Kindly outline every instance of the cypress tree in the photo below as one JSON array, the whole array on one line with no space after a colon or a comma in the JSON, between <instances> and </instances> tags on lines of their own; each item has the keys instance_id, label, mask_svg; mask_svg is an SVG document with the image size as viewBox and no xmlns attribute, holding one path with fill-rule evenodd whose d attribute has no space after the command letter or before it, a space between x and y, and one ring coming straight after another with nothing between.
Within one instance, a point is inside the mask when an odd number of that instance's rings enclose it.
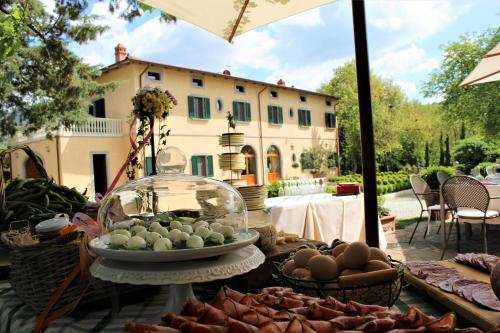
<instances>
[{"instance_id":1,"label":"cypress tree","mask_svg":"<svg viewBox=\"0 0 500 333\"><path fill-rule=\"evenodd\" d=\"M447 134L445 141L445 145L444 162L445 164L443 165L449 166L451 165L451 161L450 146L450 140L448 135Z\"/></svg>"},{"instance_id":2,"label":"cypress tree","mask_svg":"<svg viewBox=\"0 0 500 333\"><path fill-rule=\"evenodd\" d=\"M465 127L465 125L463 121L462 120L461 126L460 139L462 140L466 138Z\"/></svg>"},{"instance_id":3,"label":"cypress tree","mask_svg":"<svg viewBox=\"0 0 500 333\"><path fill-rule=\"evenodd\" d=\"M440 142L440 150L439 165L444 165L445 162L444 159L443 140L443 136L441 131Z\"/></svg>"},{"instance_id":4,"label":"cypress tree","mask_svg":"<svg viewBox=\"0 0 500 333\"><path fill-rule=\"evenodd\" d=\"M426 143L425 150L425 167L428 167L429 166L430 154L430 147L429 143Z\"/></svg>"}]
</instances>

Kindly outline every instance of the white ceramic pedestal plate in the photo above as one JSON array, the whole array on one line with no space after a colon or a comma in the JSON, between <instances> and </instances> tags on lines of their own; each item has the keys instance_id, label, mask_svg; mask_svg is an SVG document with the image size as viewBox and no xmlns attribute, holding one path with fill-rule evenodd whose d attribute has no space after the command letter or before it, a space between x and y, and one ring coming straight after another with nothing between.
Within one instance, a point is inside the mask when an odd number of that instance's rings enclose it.
<instances>
[{"instance_id":1,"label":"white ceramic pedestal plate","mask_svg":"<svg viewBox=\"0 0 500 333\"><path fill-rule=\"evenodd\" d=\"M144 263L115 261L100 257L90 266L90 271L93 276L102 280L118 283L124 283L140 285L169 285L168 300L163 312L179 312L186 298L195 298L191 284L225 279L248 272L260 266L265 260L264 254L253 244L232 252L215 258L211 258L189 261L165 263Z\"/></svg>"}]
</instances>

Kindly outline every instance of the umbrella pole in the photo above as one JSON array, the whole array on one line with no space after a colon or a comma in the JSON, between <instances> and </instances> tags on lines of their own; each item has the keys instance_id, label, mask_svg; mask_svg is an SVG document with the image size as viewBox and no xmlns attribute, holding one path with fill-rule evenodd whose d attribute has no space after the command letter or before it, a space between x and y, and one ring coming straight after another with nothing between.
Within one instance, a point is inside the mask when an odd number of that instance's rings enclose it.
<instances>
[{"instance_id":1,"label":"umbrella pole","mask_svg":"<svg viewBox=\"0 0 500 333\"><path fill-rule=\"evenodd\" d=\"M371 98L369 62L367 39L364 0L352 0L353 25L354 33L356 64L360 121L362 161L364 199L365 229L366 243L370 246L379 247L379 239L377 203L376 172L374 138Z\"/></svg>"}]
</instances>

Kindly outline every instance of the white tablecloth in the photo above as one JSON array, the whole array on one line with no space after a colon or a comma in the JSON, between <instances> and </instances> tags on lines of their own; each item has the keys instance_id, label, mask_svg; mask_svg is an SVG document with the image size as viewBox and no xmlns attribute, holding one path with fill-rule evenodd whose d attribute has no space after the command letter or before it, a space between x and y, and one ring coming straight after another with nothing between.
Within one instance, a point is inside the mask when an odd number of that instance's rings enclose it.
<instances>
[{"instance_id":1,"label":"white tablecloth","mask_svg":"<svg viewBox=\"0 0 500 333\"><path fill-rule=\"evenodd\" d=\"M353 196L332 196L328 194L318 194L314 195L272 198L266 200L266 211L249 211L249 224L262 224L262 222L273 225L277 230L295 234L303 238L323 241L329 244L336 238L349 242L358 241L365 241L364 210L363 195ZM379 220L379 244L382 249L386 249L387 243Z\"/></svg>"}]
</instances>

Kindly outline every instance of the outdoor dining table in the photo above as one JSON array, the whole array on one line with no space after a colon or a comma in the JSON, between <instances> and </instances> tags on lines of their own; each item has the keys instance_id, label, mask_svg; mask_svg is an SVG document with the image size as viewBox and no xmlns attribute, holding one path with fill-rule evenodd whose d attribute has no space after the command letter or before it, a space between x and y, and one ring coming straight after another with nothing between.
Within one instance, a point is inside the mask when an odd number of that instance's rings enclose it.
<instances>
[{"instance_id":1,"label":"outdoor dining table","mask_svg":"<svg viewBox=\"0 0 500 333\"><path fill-rule=\"evenodd\" d=\"M441 224L440 233L440 238L441 246L443 251L445 250L447 245L446 236L446 230L445 226L446 222L444 206L444 199L441 193L440 198L440 204L441 208L440 215ZM500 183L498 184L485 184L485 186L488 190L490 197L500 197ZM500 211L500 199L491 199L488 209ZM500 216L495 218L488 221L491 224L500 224ZM465 222L466 228L470 231L471 224L467 224L467 219L460 219L459 222Z\"/></svg>"},{"instance_id":2,"label":"outdoor dining table","mask_svg":"<svg viewBox=\"0 0 500 333\"><path fill-rule=\"evenodd\" d=\"M340 239L347 242L365 241L364 207L363 194L347 196L335 196L325 193L299 196L289 196L266 199L266 209L256 211L249 211L249 225L265 223L274 226L277 230L298 235L302 238L320 241L330 244L335 239ZM380 221L379 222L379 232L380 248L385 249L387 244Z\"/></svg>"}]
</instances>

